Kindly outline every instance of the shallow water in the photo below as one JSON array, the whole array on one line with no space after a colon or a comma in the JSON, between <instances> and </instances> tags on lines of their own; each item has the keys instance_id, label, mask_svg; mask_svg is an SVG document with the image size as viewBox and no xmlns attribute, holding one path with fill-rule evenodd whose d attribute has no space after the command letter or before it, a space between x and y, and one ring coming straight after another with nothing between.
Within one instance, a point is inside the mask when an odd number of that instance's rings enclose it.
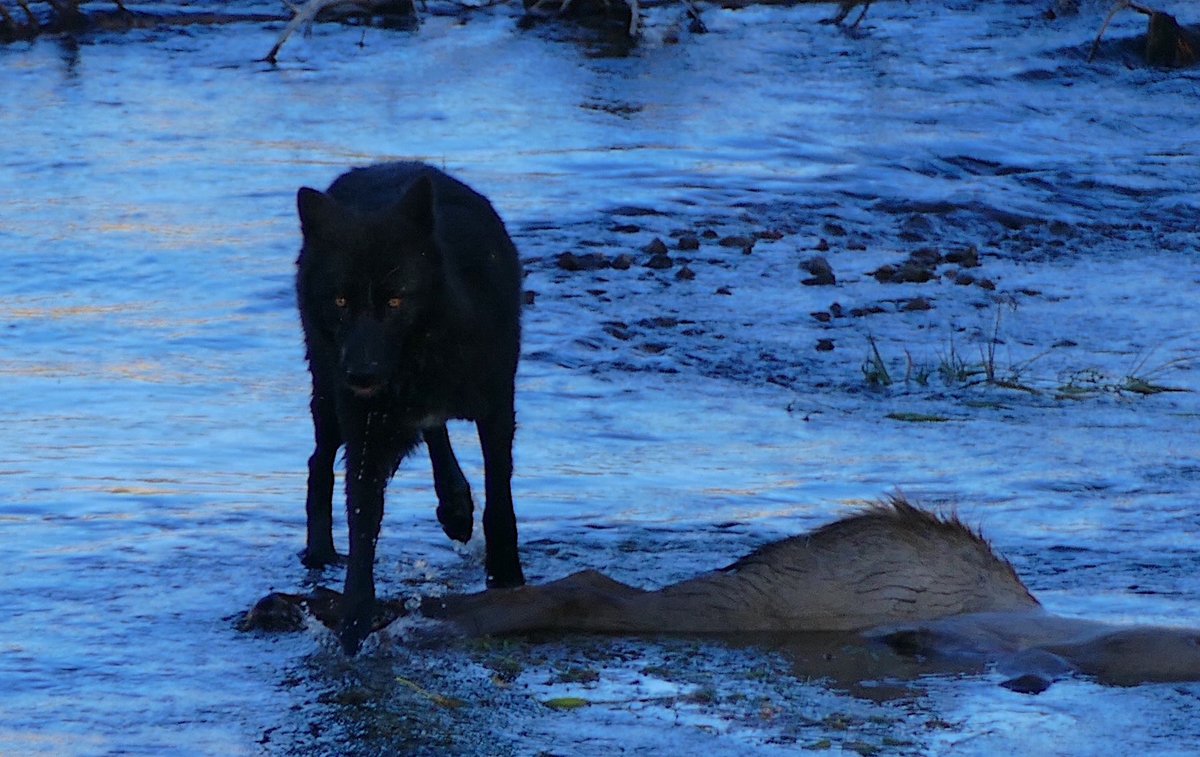
<instances>
[{"instance_id":1,"label":"shallow water","mask_svg":"<svg viewBox=\"0 0 1200 757\"><path fill-rule=\"evenodd\" d=\"M294 553L302 546L308 385L290 289L297 244L294 192L302 184L324 186L349 165L416 157L445 166L492 197L527 260L528 289L515 482L527 574L531 581L594 566L638 585L658 585L719 565L763 542L823 523L895 488L979 524L1053 611L1129 623L1200 624L1200 130L1188 113L1200 89L1196 71L1156 71L1136 64L1141 17L1123 14L1109 30L1100 61L1084 62L1107 4L1084 2L1080 14L1044 19L1040 5L974 2L874 4L860 33L815 23L831 9L706 9L707 35L684 34L679 45L663 42L680 19L674 8L651 10L645 42L625 56L588 34L546 27L519 32L507 11L427 19L418 32L319 27L285 46L278 68L259 63L278 29L239 25L101 36L0 47L0 367L9 396L0 426L0 535L10 568L0 573L0 753L793 752L798 746L990 754L1005 751L1186 753L1200 736L1198 687L1105 689L1082 679L1027 698L996 686L997 674L921 678L916 692L881 704L796 675L786 649L736 648L692 640L409 645L403 629L382 636L364 657L345 662L323 631L275 638L234 631L233 619L269 590L295 590L337 575L308 576ZM396 478L380 547L381 592L399 594L479 588L483 570L478 542L458 549L441 536L426 462L418 455ZM943 252L975 245L994 290L942 280L922 284L878 284L868 273L934 246ZM641 266L652 238L712 230L719 237L775 231L746 254L706 239L696 253L672 252L676 266L660 273ZM562 251L635 256L631 270L567 273L553 264ZM990 364L1017 389L940 379L938 368ZM825 254L839 279L836 287L808 287L798 263ZM453 428L468 476L482 490L470 427ZM872 387L864 369L874 342L893 382ZM809 314L878 306L883 312L820 322ZM1183 391L1142 396L1129 390L1129 376ZM585 710L550 710L549 698L581 696ZM691 280L676 280L680 257L690 258Z\"/></svg>"}]
</instances>

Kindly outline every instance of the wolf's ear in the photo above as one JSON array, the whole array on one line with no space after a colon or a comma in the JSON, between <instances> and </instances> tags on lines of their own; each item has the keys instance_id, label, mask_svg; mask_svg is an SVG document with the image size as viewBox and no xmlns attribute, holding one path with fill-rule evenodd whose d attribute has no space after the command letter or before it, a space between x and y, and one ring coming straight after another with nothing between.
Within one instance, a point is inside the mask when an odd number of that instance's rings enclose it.
<instances>
[{"instance_id":1,"label":"wolf's ear","mask_svg":"<svg viewBox=\"0 0 1200 757\"><path fill-rule=\"evenodd\" d=\"M421 175L414 182L400 201L397 207L399 214L416 227L419 232L430 235L433 231L435 223L433 203L433 190L432 183L427 175Z\"/></svg>"},{"instance_id":2,"label":"wolf's ear","mask_svg":"<svg viewBox=\"0 0 1200 757\"><path fill-rule=\"evenodd\" d=\"M336 219L340 214L340 208L336 200L324 193L308 187L301 187L297 193L297 207L303 233L305 237L319 236L332 227Z\"/></svg>"}]
</instances>

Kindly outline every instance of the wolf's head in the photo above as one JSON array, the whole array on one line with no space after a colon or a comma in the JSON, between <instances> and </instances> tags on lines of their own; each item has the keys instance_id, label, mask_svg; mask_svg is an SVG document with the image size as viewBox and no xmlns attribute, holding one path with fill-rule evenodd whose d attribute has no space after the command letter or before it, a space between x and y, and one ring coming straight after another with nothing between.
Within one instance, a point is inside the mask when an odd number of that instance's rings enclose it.
<instances>
[{"instance_id":1,"label":"wolf's head","mask_svg":"<svg viewBox=\"0 0 1200 757\"><path fill-rule=\"evenodd\" d=\"M438 301L442 282L442 262L436 240L433 190L428 177L419 177L397 202L386 207L365 209L340 202L331 195L304 186L298 191L297 202L304 240L299 260L298 292L305 328L336 345L342 381L355 395L365 399L379 394L403 364L407 345L422 334Z\"/></svg>"}]
</instances>

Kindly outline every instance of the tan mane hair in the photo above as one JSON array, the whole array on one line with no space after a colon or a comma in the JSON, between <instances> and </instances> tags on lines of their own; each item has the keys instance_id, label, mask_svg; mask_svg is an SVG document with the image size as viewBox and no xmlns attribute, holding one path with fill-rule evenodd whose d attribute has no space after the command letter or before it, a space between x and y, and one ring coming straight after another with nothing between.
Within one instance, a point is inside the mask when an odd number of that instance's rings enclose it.
<instances>
[{"instance_id":1,"label":"tan mane hair","mask_svg":"<svg viewBox=\"0 0 1200 757\"><path fill-rule=\"evenodd\" d=\"M818 527L808 534L766 544L754 550L722 570L735 570L749 564L769 559L774 550L787 548L793 539L804 539L814 548L851 541L862 535L883 530L892 538L906 536L924 538L935 537L972 546L1004 566L1014 580L1021 582L1011 562L997 554L991 543L978 528L973 528L962 522L955 511L944 513L923 509L913 504L902 494L897 493L866 504L857 512Z\"/></svg>"},{"instance_id":2,"label":"tan mane hair","mask_svg":"<svg viewBox=\"0 0 1200 757\"><path fill-rule=\"evenodd\" d=\"M1008 562L997 556L979 532L964 525L956 516L925 512L897 495L808 533L770 543L730 565L651 592L622 584L594 571L585 571L549 584L506 595L485 594L434 601L422 609L433 617L452 618L472 634L548 628L620 632L854 631L892 623L930 620L969 613L1030 611L1040 607Z\"/></svg>"}]
</instances>

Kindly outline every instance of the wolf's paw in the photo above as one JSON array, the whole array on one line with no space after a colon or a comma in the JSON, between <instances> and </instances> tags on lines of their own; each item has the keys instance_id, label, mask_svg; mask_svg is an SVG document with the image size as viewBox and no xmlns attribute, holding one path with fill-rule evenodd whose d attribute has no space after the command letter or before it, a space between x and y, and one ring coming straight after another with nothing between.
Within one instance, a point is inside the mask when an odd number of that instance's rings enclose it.
<instances>
[{"instance_id":1,"label":"wolf's paw","mask_svg":"<svg viewBox=\"0 0 1200 757\"><path fill-rule=\"evenodd\" d=\"M486 584L488 589L502 589L515 588L525 585L525 580L519 562L500 570L489 570L487 575Z\"/></svg>"},{"instance_id":2,"label":"wolf's paw","mask_svg":"<svg viewBox=\"0 0 1200 757\"><path fill-rule=\"evenodd\" d=\"M447 536L454 540L465 543L470 540L473 529L473 504L469 490L460 494L454 494L439 502L437 510L437 518Z\"/></svg>"},{"instance_id":3,"label":"wolf's paw","mask_svg":"<svg viewBox=\"0 0 1200 757\"><path fill-rule=\"evenodd\" d=\"M310 569L320 570L328 566L335 565L340 566L346 564L346 557L336 552L332 547L325 549L315 550L306 547L298 553L301 563L306 567Z\"/></svg>"},{"instance_id":4,"label":"wolf's paw","mask_svg":"<svg viewBox=\"0 0 1200 757\"><path fill-rule=\"evenodd\" d=\"M355 657L360 650L363 642L371 632L371 623L372 613L368 607L365 611L361 610L347 614L338 632L338 637L344 652L349 657Z\"/></svg>"}]
</instances>

